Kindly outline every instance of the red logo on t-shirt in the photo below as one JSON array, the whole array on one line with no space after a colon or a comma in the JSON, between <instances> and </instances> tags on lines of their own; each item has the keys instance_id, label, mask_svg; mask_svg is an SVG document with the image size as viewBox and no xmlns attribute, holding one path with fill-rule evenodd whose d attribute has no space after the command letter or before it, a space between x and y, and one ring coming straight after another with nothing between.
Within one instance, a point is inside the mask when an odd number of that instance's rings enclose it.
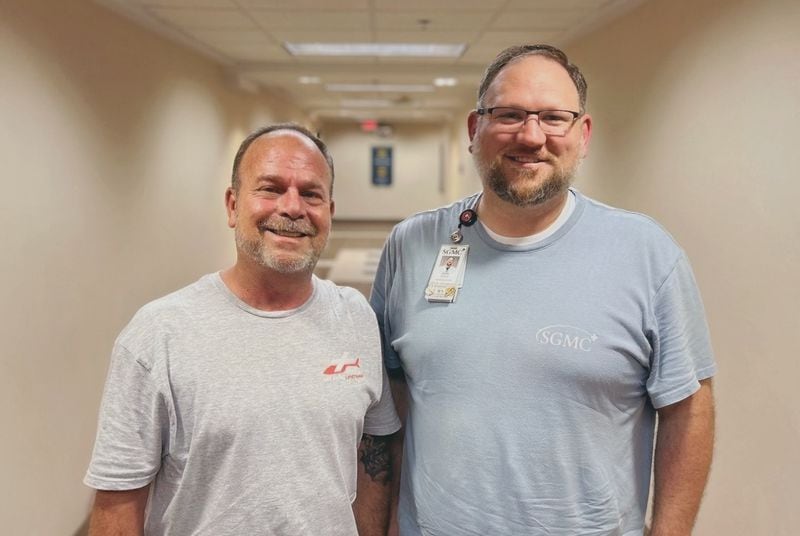
<instances>
[{"instance_id":1,"label":"red logo on t-shirt","mask_svg":"<svg viewBox=\"0 0 800 536\"><path fill-rule=\"evenodd\" d=\"M356 358L355 361L348 363L330 364L323 372L323 374L328 375L341 374L345 372L348 368L360 368L360 358Z\"/></svg>"}]
</instances>

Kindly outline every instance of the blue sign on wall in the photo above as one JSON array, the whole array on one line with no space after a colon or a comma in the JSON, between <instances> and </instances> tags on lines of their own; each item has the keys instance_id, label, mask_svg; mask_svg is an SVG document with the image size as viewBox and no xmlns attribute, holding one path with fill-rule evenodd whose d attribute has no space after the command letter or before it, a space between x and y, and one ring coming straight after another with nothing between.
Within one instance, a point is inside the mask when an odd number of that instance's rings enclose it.
<instances>
[{"instance_id":1,"label":"blue sign on wall","mask_svg":"<svg viewBox=\"0 0 800 536\"><path fill-rule=\"evenodd\" d=\"M378 186L391 186L392 181L393 149L389 146L376 146L372 148L372 184Z\"/></svg>"}]
</instances>

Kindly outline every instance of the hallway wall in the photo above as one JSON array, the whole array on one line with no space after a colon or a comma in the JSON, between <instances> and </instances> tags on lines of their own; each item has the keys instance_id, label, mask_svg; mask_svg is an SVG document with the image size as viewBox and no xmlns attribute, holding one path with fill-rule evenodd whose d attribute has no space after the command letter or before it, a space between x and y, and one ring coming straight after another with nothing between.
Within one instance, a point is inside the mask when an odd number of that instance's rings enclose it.
<instances>
[{"instance_id":1,"label":"hallway wall","mask_svg":"<svg viewBox=\"0 0 800 536\"><path fill-rule=\"evenodd\" d=\"M740 535L790 536L799 533L800 467L795 456L800 439L800 399L796 385L800 370L794 336L800 332L800 284L800 214L795 203L800 194L800 153L795 148L800 117L800 32L800 4L792 0L652 0L619 20L568 46L572 59L583 68L589 83L589 108L596 122L593 144L579 184L584 191L608 203L647 213L659 220L687 250L704 297L720 371L715 383L718 408L718 439L711 479L695 535L699 536Z\"/></svg>"},{"instance_id":2,"label":"hallway wall","mask_svg":"<svg viewBox=\"0 0 800 536\"><path fill-rule=\"evenodd\" d=\"M235 148L250 128L272 120L305 119L289 103L241 92L228 83L220 67L86 1L0 0L0 114L0 157L4 195L0 198L1 304L0 406L2 478L0 512L5 535L68 535L76 531L88 512L91 492L81 484L94 440L97 410L111 346L117 333L141 304L233 261L232 235L226 227L223 197Z\"/></svg>"},{"instance_id":3,"label":"hallway wall","mask_svg":"<svg viewBox=\"0 0 800 536\"><path fill-rule=\"evenodd\" d=\"M443 205L449 153L446 127L436 124L392 123L393 133L387 137L380 137L373 133L363 132L357 122L325 122L322 127L322 133L335 160L336 172L335 187L336 219L401 220L413 213ZM391 186L374 186L371 181L371 147L393 147L393 181Z\"/></svg>"},{"instance_id":4,"label":"hallway wall","mask_svg":"<svg viewBox=\"0 0 800 536\"><path fill-rule=\"evenodd\" d=\"M453 121L449 128L450 144L450 161L447 192L447 201L451 202L465 197L481 190L481 181L468 148L470 144L467 126L467 117L473 108L465 108ZM475 90L477 96L477 86Z\"/></svg>"}]
</instances>

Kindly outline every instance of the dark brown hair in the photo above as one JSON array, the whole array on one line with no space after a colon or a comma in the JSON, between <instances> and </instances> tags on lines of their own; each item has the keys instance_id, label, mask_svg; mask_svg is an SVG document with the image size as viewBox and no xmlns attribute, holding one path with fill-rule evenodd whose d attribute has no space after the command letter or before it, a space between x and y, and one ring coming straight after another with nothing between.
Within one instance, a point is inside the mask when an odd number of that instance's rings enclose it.
<instances>
[{"instance_id":1,"label":"dark brown hair","mask_svg":"<svg viewBox=\"0 0 800 536\"><path fill-rule=\"evenodd\" d=\"M575 85L578 93L581 113L585 111L587 95L587 84L578 67L570 62L566 54L558 48L544 44L515 45L502 51L487 68L481 81L478 92L478 108L484 105L483 99L490 85L501 71L510 63L519 58L532 55L539 55L552 59L564 67Z\"/></svg>"}]
</instances>

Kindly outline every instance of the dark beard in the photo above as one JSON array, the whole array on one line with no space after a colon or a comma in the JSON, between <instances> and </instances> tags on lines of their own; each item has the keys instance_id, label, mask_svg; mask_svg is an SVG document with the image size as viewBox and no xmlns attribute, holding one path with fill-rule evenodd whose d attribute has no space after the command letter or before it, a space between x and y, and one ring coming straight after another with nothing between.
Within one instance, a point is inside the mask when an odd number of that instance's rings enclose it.
<instances>
[{"instance_id":1,"label":"dark beard","mask_svg":"<svg viewBox=\"0 0 800 536\"><path fill-rule=\"evenodd\" d=\"M516 206L525 207L540 205L566 192L571 184L575 174L575 169L563 170L557 169L553 171L552 175L542 183L533 188L519 188L515 186L520 182L524 185L534 181L534 172L523 170L519 172L520 181L515 183L508 180L501 170L499 162L493 162L485 171L485 177L488 187L501 199Z\"/></svg>"}]
</instances>

